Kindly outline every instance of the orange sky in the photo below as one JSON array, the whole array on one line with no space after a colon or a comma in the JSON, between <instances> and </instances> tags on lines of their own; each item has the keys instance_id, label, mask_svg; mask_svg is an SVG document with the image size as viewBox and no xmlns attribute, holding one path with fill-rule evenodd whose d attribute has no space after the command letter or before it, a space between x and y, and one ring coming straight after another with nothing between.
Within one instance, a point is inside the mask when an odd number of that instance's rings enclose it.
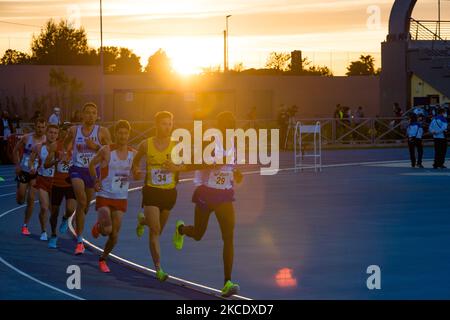
<instances>
[{"instance_id":1,"label":"orange sky","mask_svg":"<svg viewBox=\"0 0 450 320\"><path fill-rule=\"evenodd\" d=\"M384 40L387 32L387 23L393 0L327 0L323 1L305 0L229 0L225 1L211 0L103 0L104 24L104 45L128 46L141 57L141 61L144 66L147 58L159 48L165 49L170 57L176 70L186 73L199 72L202 67L223 65L223 31L225 27L225 15L232 14L229 21L230 67L241 61L245 67L263 67L270 51L283 51L302 50L314 63L331 67L335 75L343 75L347 64L363 53L373 54L380 63L380 42ZM39 28L50 16L55 19L66 18L86 28L91 46L99 46L98 1L0 1L0 20L24 25L19 25L0 23L0 53L9 48L27 51L33 32L38 34ZM437 0L419 0L413 16L420 19L435 19L437 15ZM450 1L442 1L443 20L450 20Z\"/></svg>"}]
</instances>

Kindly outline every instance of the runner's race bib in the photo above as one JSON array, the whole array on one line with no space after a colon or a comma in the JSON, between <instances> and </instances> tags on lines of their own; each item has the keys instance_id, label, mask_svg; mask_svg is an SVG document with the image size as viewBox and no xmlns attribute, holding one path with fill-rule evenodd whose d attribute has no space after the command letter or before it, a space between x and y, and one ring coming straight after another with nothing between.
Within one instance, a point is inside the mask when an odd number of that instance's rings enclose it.
<instances>
[{"instance_id":1,"label":"runner's race bib","mask_svg":"<svg viewBox=\"0 0 450 320\"><path fill-rule=\"evenodd\" d=\"M95 154L93 153L84 153L81 152L77 153L77 162L85 166L88 166L91 160L94 158Z\"/></svg>"},{"instance_id":2,"label":"runner's race bib","mask_svg":"<svg viewBox=\"0 0 450 320\"><path fill-rule=\"evenodd\" d=\"M154 185L161 186L168 185L172 184L173 180L173 173L169 171L160 169L153 169L151 170L151 174L152 184Z\"/></svg>"},{"instance_id":3,"label":"runner's race bib","mask_svg":"<svg viewBox=\"0 0 450 320\"><path fill-rule=\"evenodd\" d=\"M70 163L72 162L66 163L59 161L57 165L57 172L62 173L69 173L69 170L72 164Z\"/></svg>"},{"instance_id":4,"label":"runner's race bib","mask_svg":"<svg viewBox=\"0 0 450 320\"><path fill-rule=\"evenodd\" d=\"M208 186L212 188L225 190L223 189L230 189L232 186L231 182L232 180L232 174L234 174L230 171L212 171L209 175Z\"/></svg>"},{"instance_id":5,"label":"runner's race bib","mask_svg":"<svg viewBox=\"0 0 450 320\"><path fill-rule=\"evenodd\" d=\"M112 188L111 188L114 193L123 193L128 191L129 187L129 179L128 175L115 175L112 181Z\"/></svg>"}]
</instances>

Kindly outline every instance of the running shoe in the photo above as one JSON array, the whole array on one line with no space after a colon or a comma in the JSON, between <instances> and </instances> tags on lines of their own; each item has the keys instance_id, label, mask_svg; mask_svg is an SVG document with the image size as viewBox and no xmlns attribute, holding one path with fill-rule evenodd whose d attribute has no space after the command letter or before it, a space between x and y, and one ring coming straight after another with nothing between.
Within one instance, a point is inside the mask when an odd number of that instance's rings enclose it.
<instances>
[{"instance_id":1,"label":"running shoe","mask_svg":"<svg viewBox=\"0 0 450 320\"><path fill-rule=\"evenodd\" d=\"M177 250L181 250L183 247L184 239L184 235L181 235L179 232L179 227L182 225L184 225L184 223L182 220L178 220L176 223L175 234L174 232L173 239L173 243L175 247Z\"/></svg>"},{"instance_id":2,"label":"running shoe","mask_svg":"<svg viewBox=\"0 0 450 320\"><path fill-rule=\"evenodd\" d=\"M96 239L99 237L100 233L100 226L98 222L96 222L92 228L91 232L92 236Z\"/></svg>"},{"instance_id":3,"label":"running shoe","mask_svg":"<svg viewBox=\"0 0 450 320\"><path fill-rule=\"evenodd\" d=\"M169 276L166 272L165 273L161 267L156 273L156 276L159 281L163 282L167 280Z\"/></svg>"},{"instance_id":4,"label":"running shoe","mask_svg":"<svg viewBox=\"0 0 450 320\"><path fill-rule=\"evenodd\" d=\"M84 253L85 249L84 244L82 243L78 243L75 250L75 255L80 255Z\"/></svg>"},{"instance_id":5,"label":"running shoe","mask_svg":"<svg viewBox=\"0 0 450 320\"><path fill-rule=\"evenodd\" d=\"M137 218L137 222L136 233L139 238L144 234L145 230L145 226L141 224L141 220L145 218L145 216L143 212L139 212Z\"/></svg>"},{"instance_id":6,"label":"running shoe","mask_svg":"<svg viewBox=\"0 0 450 320\"><path fill-rule=\"evenodd\" d=\"M45 231L41 233L40 240L43 241L48 241L48 237L46 232Z\"/></svg>"},{"instance_id":7,"label":"running shoe","mask_svg":"<svg viewBox=\"0 0 450 320\"><path fill-rule=\"evenodd\" d=\"M240 289L239 285L237 284L235 284L229 280L228 280L222 290L222 297L229 297L238 293Z\"/></svg>"},{"instance_id":8,"label":"running shoe","mask_svg":"<svg viewBox=\"0 0 450 320\"><path fill-rule=\"evenodd\" d=\"M48 248L55 249L57 248L57 239L59 239L55 236L52 236L49 240L48 244Z\"/></svg>"},{"instance_id":9,"label":"running shoe","mask_svg":"<svg viewBox=\"0 0 450 320\"><path fill-rule=\"evenodd\" d=\"M31 235L31 234L27 226L22 226L22 230L21 231L22 235L28 236Z\"/></svg>"},{"instance_id":10,"label":"running shoe","mask_svg":"<svg viewBox=\"0 0 450 320\"><path fill-rule=\"evenodd\" d=\"M105 260L101 260L103 261L99 261L99 268L101 272L105 273L109 273L111 272Z\"/></svg>"},{"instance_id":11,"label":"running shoe","mask_svg":"<svg viewBox=\"0 0 450 320\"><path fill-rule=\"evenodd\" d=\"M70 220L63 218L61 223L59 229L60 234L65 234L67 232L68 228L68 221Z\"/></svg>"}]
</instances>

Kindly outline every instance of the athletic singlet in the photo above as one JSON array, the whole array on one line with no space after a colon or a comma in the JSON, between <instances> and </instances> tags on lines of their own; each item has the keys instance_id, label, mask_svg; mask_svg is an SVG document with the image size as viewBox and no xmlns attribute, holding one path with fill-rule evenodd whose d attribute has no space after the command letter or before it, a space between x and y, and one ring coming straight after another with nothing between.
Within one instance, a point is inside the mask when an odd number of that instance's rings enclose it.
<instances>
[{"instance_id":1,"label":"athletic singlet","mask_svg":"<svg viewBox=\"0 0 450 320\"><path fill-rule=\"evenodd\" d=\"M40 176L47 177L53 177L55 171L54 166L50 167L46 169L44 166L46 160L49 154L47 147L44 143L41 148L40 152L38 156L39 164L38 170L37 171Z\"/></svg>"},{"instance_id":2,"label":"athletic singlet","mask_svg":"<svg viewBox=\"0 0 450 320\"><path fill-rule=\"evenodd\" d=\"M110 146L110 160L107 166L101 169L100 180L101 178L101 190L96 195L102 197L109 199L128 199L129 178L131 174L131 168L136 151L129 147L128 152L127 159L123 160L119 159L116 148L118 147L114 146Z\"/></svg>"},{"instance_id":3,"label":"athletic singlet","mask_svg":"<svg viewBox=\"0 0 450 320\"><path fill-rule=\"evenodd\" d=\"M20 163L20 167L22 171L29 173L31 170L29 163L31 156L32 151L36 144L33 139L33 134L30 134L28 137L26 142L24 148ZM37 157L34 162L34 169L37 169L39 165L39 160ZM43 143L45 143L46 139L45 135L44 138Z\"/></svg>"},{"instance_id":4,"label":"athletic singlet","mask_svg":"<svg viewBox=\"0 0 450 320\"><path fill-rule=\"evenodd\" d=\"M54 176L53 184L58 187L69 187L72 185L66 181L69 177L69 170L73 163L71 159L68 164L61 161L59 161L56 165L56 170ZM64 150L63 143L58 143L57 150L56 149L57 154L57 158L60 159L62 158L62 152L64 152Z\"/></svg>"},{"instance_id":5,"label":"athletic singlet","mask_svg":"<svg viewBox=\"0 0 450 320\"><path fill-rule=\"evenodd\" d=\"M162 168L162 164L168 160L171 160L171 153L176 144L175 142L171 141L166 149L162 151L157 150L154 144L154 137L152 137L147 140L147 162L146 185L148 186L163 189L174 189L176 186L176 176L174 172L169 171Z\"/></svg>"},{"instance_id":6,"label":"athletic singlet","mask_svg":"<svg viewBox=\"0 0 450 320\"><path fill-rule=\"evenodd\" d=\"M221 157L233 156L233 164L226 164L218 168L213 169L199 170L195 172L194 184L198 186L203 185L215 189L228 190L233 188L233 172L235 160L234 151L235 151L233 146L229 150L225 150L220 144L217 144L214 151L216 156L217 155Z\"/></svg>"},{"instance_id":7,"label":"athletic singlet","mask_svg":"<svg viewBox=\"0 0 450 320\"><path fill-rule=\"evenodd\" d=\"M88 136L84 136L82 132L82 125L77 126L72 155L73 166L81 168L88 168L90 161L95 157L96 151L88 148L86 143L86 139L91 139L99 146L101 146L98 135L100 126L96 125Z\"/></svg>"}]
</instances>

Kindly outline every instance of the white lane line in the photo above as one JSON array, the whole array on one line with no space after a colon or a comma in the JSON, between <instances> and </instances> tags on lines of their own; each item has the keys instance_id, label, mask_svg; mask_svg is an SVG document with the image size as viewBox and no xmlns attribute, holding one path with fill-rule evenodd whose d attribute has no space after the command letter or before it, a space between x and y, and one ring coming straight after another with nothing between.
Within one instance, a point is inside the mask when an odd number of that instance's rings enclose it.
<instances>
[{"instance_id":1,"label":"white lane line","mask_svg":"<svg viewBox=\"0 0 450 320\"><path fill-rule=\"evenodd\" d=\"M410 160L398 160L396 161L391 161L369 162L350 163L340 164L326 165L322 165L323 168L343 167L350 166L361 166L375 164L382 164L393 163L406 162ZM147 271L155 275L156 271L145 267L111 254L110 256L130 266L138 269L142 271ZM176 280L186 284L189 289L191 285L198 288L210 290L216 293L220 293L218 289L211 288L187 281L179 278L171 277L174 280ZM4 213L0 215L0 218L16 210L26 206L20 206ZM86 240L84 240L87 245L93 248L102 252L103 250L97 247ZM243 172L243 174L247 175L260 173L260 169L256 171ZM285 168L277 170L280 172L294 170L297 168ZM180 182L186 182L193 181L193 178L186 179L180 179ZM141 187L137 187L129 190L130 192L140 190L143 188ZM309 167L303 167L303 169L314 169L314 165ZM238 296L239 298L244 299L250 299L244 297ZM71 228L71 231L74 235L74 230ZM46 285L48 286L53 288L51 285ZM30 275L30 279L33 279ZM69 225L71 227L71 222Z\"/></svg>"},{"instance_id":2,"label":"white lane line","mask_svg":"<svg viewBox=\"0 0 450 320\"><path fill-rule=\"evenodd\" d=\"M17 184L13 184L5 185L0 184L0 188L12 187L13 186L17 187Z\"/></svg>"},{"instance_id":3,"label":"white lane line","mask_svg":"<svg viewBox=\"0 0 450 320\"><path fill-rule=\"evenodd\" d=\"M199 292L221 298L221 291L210 287L206 286L190 281L170 275L166 282L170 283L193 290ZM123 258L114 254L110 254L109 258L119 264L125 265L127 267L133 270L150 275L156 275L156 271ZM90 242L83 238L83 242L89 247L101 254L103 250ZM237 299L242 300L253 300L243 296L235 295L227 299L229 300L233 300ZM72 224L72 220L74 216L72 215L69 220L69 228L73 236L76 237L76 234ZM130 189L129 188L129 192L137 191L143 188L141 187L134 188ZM91 201L91 205L95 203L95 200ZM183 179L179 181L185 180L183 182L190 179Z\"/></svg>"},{"instance_id":4,"label":"white lane line","mask_svg":"<svg viewBox=\"0 0 450 320\"><path fill-rule=\"evenodd\" d=\"M12 195L16 195L16 192L12 192L14 193L2 194L1 193L0 197L4 197Z\"/></svg>"},{"instance_id":5,"label":"white lane line","mask_svg":"<svg viewBox=\"0 0 450 320\"><path fill-rule=\"evenodd\" d=\"M27 273L17 268L11 264L9 263L0 256L0 262L2 263L9 268L13 270L19 274L39 284L63 294L75 299L80 300L85 300L85 299L55 287L49 284L38 279L33 277ZM24 205L17 207L0 214L0 218L1 218L19 209L26 207L27 206Z\"/></svg>"}]
</instances>

